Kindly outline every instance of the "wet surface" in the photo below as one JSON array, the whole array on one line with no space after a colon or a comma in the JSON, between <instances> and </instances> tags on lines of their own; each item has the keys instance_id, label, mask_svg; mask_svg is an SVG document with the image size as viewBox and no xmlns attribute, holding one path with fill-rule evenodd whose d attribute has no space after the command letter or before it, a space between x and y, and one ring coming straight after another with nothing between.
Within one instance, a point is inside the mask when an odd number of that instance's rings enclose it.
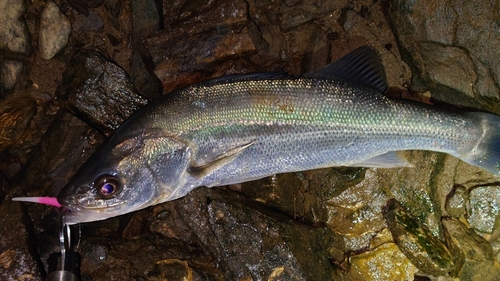
<instances>
[{"instance_id":1,"label":"wet surface","mask_svg":"<svg viewBox=\"0 0 500 281\"><path fill-rule=\"evenodd\" d=\"M79 1L32 1L28 4L5 0L0 1L0 71L0 194L2 219L0 233L0 280L43 280L47 270L47 258L58 246L57 213L48 207L10 201L12 196L55 196L70 177L108 135L136 109L148 101L187 85L226 74L278 70L298 75L313 71L363 45L372 45L380 52L393 93L418 100L499 113L498 31L494 11L498 11L498 3L469 4L446 1L329 1L319 4L313 1L212 1L201 4L196 1ZM334 168L283 175L225 187L196 189L186 197L114 219L82 225L82 240L78 250L82 255L82 280L435 280L495 280L499 275L500 245L498 177L443 154L427 152L409 152L405 155L415 167L392 169ZM47 31L40 21L48 5L59 8L50 19L63 26L67 20L72 25L69 38L48 37L53 48L47 56L40 38Z\"/></svg>"}]
</instances>

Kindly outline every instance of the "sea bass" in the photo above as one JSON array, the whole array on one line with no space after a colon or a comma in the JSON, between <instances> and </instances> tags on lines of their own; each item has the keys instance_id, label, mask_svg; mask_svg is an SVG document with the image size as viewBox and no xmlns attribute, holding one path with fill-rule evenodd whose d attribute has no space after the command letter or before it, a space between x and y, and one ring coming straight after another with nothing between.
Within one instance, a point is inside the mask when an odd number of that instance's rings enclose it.
<instances>
[{"instance_id":1,"label":"sea bass","mask_svg":"<svg viewBox=\"0 0 500 281\"><path fill-rule=\"evenodd\" d=\"M294 172L336 166L389 168L411 166L399 152L407 150L427 150L448 153L466 162L496 174L500 174L500 117L491 114L475 112L455 112L412 102L389 99L382 94L387 87L385 73L378 53L370 47L361 47L337 61L316 72L300 77L292 77L278 72L228 76L193 85L152 102L128 119L89 159L62 190L57 199L58 203L71 211L64 217L67 224L95 221L113 217L179 198L199 186L211 187L238 183L258 179L278 173Z\"/></svg>"}]
</instances>

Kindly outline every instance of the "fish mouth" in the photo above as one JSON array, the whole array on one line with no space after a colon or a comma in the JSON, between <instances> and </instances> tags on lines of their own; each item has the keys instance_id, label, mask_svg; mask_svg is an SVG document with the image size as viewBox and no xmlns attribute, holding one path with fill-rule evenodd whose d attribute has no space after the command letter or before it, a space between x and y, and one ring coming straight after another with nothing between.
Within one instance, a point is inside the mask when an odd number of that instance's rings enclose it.
<instances>
[{"instance_id":1,"label":"fish mouth","mask_svg":"<svg viewBox=\"0 0 500 281\"><path fill-rule=\"evenodd\" d=\"M71 205L67 206L64 206L65 210L63 215L63 219L64 223L69 225L88 222L98 221L117 216L120 212L119 209L114 208L111 210L105 207L93 207L89 208L80 206Z\"/></svg>"},{"instance_id":2,"label":"fish mouth","mask_svg":"<svg viewBox=\"0 0 500 281\"><path fill-rule=\"evenodd\" d=\"M88 200L72 200L72 202L68 202L68 200L58 200L65 210L63 217L64 223L70 225L80 223L97 221L102 220L109 218L114 217L120 214L121 206L127 202L117 200L114 202L108 202L104 203L102 199L90 199Z\"/></svg>"},{"instance_id":3,"label":"fish mouth","mask_svg":"<svg viewBox=\"0 0 500 281\"><path fill-rule=\"evenodd\" d=\"M105 201L102 199L96 199L92 200L78 201L78 206L82 209L95 211L104 210L108 210L109 208L113 208L113 209L125 203L124 201L117 200L113 202L111 201Z\"/></svg>"},{"instance_id":4,"label":"fish mouth","mask_svg":"<svg viewBox=\"0 0 500 281\"><path fill-rule=\"evenodd\" d=\"M63 216L63 223L67 225L72 225L80 223L92 222L97 221L103 220L114 216L110 215L102 216L102 214L96 213L88 213L84 212L74 213L70 211L66 212Z\"/></svg>"},{"instance_id":5,"label":"fish mouth","mask_svg":"<svg viewBox=\"0 0 500 281\"><path fill-rule=\"evenodd\" d=\"M85 210L91 210L95 211L107 209L111 208L114 209L118 206L127 202L116 198L112 198L104 199L97 197L88 195L84 193L85 194L80 194L69 197L59 196L57 199L60 205L71 210L80 211Z\"/></svg>"}]
</instances>

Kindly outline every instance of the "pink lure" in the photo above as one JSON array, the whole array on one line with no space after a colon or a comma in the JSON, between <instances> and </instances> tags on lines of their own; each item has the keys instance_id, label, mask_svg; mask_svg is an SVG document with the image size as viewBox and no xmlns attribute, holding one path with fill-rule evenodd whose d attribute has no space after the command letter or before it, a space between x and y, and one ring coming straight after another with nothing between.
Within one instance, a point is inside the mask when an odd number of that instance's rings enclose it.
<instances>
[{"instance_id":1,"label":"pink lure","mask_svg":"<svg viewBox=\"0 0 500 281\"><path fill-rule=\"evenodd\" d=\"M56 207L58 208L63 206L58 202L56 197L15 197L11 199L14 201L30 202L43 204Z\"/></svg>"}]
</instances>

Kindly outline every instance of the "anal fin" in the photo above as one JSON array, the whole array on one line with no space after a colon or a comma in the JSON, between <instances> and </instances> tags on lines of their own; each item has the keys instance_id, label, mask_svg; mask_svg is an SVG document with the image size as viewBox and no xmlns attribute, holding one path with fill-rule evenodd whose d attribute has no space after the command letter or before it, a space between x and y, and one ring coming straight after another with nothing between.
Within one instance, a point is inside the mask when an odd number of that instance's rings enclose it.
<instances>
[{"instance_id":1,"label":"anal fin","mask_svg":"<svg viewBox=\"0 0 500 281\"><path fill-rule=\"evenodd\" d=\"M409 167L414 167L411 163L407 161L403 154L403 151L391 151L384 154L378 155L374 157L368 159L362 162L349 165L355 167L383 168Z\"/></svg>"}]
</instances>

